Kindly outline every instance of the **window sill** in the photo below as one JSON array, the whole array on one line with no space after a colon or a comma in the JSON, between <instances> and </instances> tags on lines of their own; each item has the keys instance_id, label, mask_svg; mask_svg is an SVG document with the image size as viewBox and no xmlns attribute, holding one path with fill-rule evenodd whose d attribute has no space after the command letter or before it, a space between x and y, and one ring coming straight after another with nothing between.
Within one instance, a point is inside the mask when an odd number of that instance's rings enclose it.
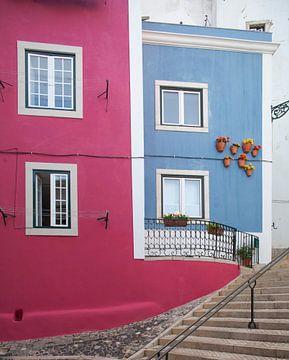
<instances>
[{"instance_id":1,"label":"window sill","mask_svg":"<svg viewBox=\"0 0 289 360\"><path fill-rule=\"evenodd\" d=\"M169 131L175 131L180 132L178 131L185 132L208 132L208 127L200 127L182 126L168 125L164 125L156 124L156 130Z\"/></svg>"}]
</instances>

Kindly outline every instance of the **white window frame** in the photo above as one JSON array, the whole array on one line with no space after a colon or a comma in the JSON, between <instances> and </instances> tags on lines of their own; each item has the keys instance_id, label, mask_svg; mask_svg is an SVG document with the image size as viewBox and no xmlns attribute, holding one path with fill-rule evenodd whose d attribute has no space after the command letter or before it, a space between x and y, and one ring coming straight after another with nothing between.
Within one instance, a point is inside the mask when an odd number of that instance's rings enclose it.
<instances>
[{"instance_id":1,"label":"white window frame","mask_svg":"<svg viewBox=\"0 0 289 360\"><path fill-rule=\"evenodd\" d=\"M203 179L203 183L202 192L200 195L203 199L203 217L198 218L208 220L209 220L210 216L209 211L209 171L197 170L186 170L164 169L156 169L156 200L157 218L162 218L163 214L162 213L162 191L163 183L162 185L163 178L172 178L175 176L179 178L183 178L186 179L192 177ZM184 187L183 190L184 192Z\"/></svg>"},{"instance_id":2,"label":"white window frame","mask_svg":"<svg viewBox=\"0 0 289 360\"><path fill-rule=\"evenodd\" d=\"M82 53L82 47L63 45L31 42L17 41L18 67L18 114L23 115L45 116L54 117L77 118L83 118L83 76ZM37 52L44 52L53 54L54 56L69 55L74 56L74 85L75 93L73 94L74 102L74 109L70 110L60 108L56 108L30 107L26 106L26 100L30 94L26 93L28 88L26 85L28 81L28 73L29 69L26 63L26 51Z\"/></svg>"},{"instance_id":3,"label":"white window frame","mask_svg":"<svg viewBox=\"0 0 289 360\"><path fill-rule=\"evenodd\" d=\"M58 236L78 236L78 216L77 193L77 164L44 163L27 162L25 164L26 196L26 235L35 235ZM52 219L51 225L56 227L49 228L33 227L34 201L33 170L45 170L51 172L53 176L53 171L62 172L69 172L70 174L69 194L70 202L70 227L68 228L54 224ZM51 205L51 212L55 208L52 199ZM54 191L52 188L52 184L50 184L52 192ZM53 193L50 198L53 199ZM66 199L68 199L67 195Z\"/></svg>"},{"instance_id":4,"label":"white window frame","mask_svg":"<svg viewBox=\"0 0 289 360\"><path fill-rule=\"evenodd\" d=\"M175 81L155 80L155 128L158 130L176 131L195 132L208 132L208 83L201 83L183 82ZM179 124L171 124L163 123L162 121L163 103L161 98L163 91L171 91L179 93ZM184 94L187 93L201 93L199 97L200 101L199 112L199 118L200 120L199 125L192 125L184 124ZM201 122L201 113L202 115L202 125Z\"/></svg>"},{"instance_id":5,"label":"white window frame","mask_svg":"<svg viewBox=\"0 0 289 360\"><path fill-rule=\"evenodd\" d=\"M246 24L246 29L249 30L254 31L258 31L256 30L251 28L251 26L264 26L265 30L263 31L268 32L269 32L272 26L272 21L268 20L259 20L255 21L247 21Z\"/></svg>"}]
</instances>

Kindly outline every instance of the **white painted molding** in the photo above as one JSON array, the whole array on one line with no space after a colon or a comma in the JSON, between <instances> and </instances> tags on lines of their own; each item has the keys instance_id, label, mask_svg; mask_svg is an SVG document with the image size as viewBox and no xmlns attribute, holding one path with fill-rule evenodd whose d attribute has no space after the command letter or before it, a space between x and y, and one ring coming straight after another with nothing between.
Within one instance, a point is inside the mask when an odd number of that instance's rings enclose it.
<instances>
[{"instance_id":1,"label":"white painted molding","mask_svg":"<svg viewBox=\"0 0 289 360\"><path fill-rule=\"evenodd\" d=\"M171 33L165 32L143 30L142 34L143 42L144 44L182 47L193 48L202 48L216 50L236 51L257 53L272 54L279 48L279 44L270 42L256 41L238 39L214 37L209 36L186 34Z\"/></svg>"},{"instance_id":2,"label":"white painted molding","mask_svg":"<svg viewBox=\"0 0 289 360\"><path fill-rule=\"evenodd\" d=\"M130 83L130 96L131 118L131 153L133 157L138 157L132 160L132 194L133 228L134 254L134 259L144 259L144 160L144 156L143 103L143 95L142 50L141 25L141 13L140 0L129 0L129 29Z\"/></svg>"}]
</instances>

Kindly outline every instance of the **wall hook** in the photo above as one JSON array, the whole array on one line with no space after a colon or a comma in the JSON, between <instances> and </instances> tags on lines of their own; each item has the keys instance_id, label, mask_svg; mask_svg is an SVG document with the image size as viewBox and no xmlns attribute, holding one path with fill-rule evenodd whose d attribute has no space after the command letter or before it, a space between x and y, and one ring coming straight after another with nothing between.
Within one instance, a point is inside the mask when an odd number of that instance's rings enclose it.
<instances>
[{"instance_id":1,"label":"wall hook","mask_svg":"<svg viewBox=\"0 0 289 360\"><path fill-rule=\"evenodd\" d=\"M105 222L105 229L107 229L108 225L109 216L109 212L107 209L105 212L105 216L97 218L98 221L100 221L104 220Z\"/></svg>"},{"instance_id":2,"label":"wall hook","mask_svg":"<svg viewBox=\"0 0 289 360\"><path fill-rule=\"evenodd\" d=\"M2 101L3 103L4 101L4 99L2 91L3 90L5 89L5 85L12 86L13 86L13 85L9 83L2 80L0 80L0 93Z\"/></svg>"},{"instance_id":3,"label":"wall hook","mask_svg":"<svg viewBox=\"0 0 289 360\"><path fill-rule=\"evenodd\" d=\"M4 209L0 208L0 212L2 216L3 221L5 226L7 225L6 220L7 217L11 217L15 218L15 215L9 214L4 211Z\"/></svg>"},{"instance_id":4,"label":"wall hook","mask_svg":"<svg viewBox=\"0 0 289 360\"><path fill-rule=\"evenodd\" d=\"M105 91L104 91L97 96L97 98L99 98L104 95L105 95L106 103L106 113L108 109L109 92L109 80L106 80L106 87Z\"/></svg>"}]
</instances>

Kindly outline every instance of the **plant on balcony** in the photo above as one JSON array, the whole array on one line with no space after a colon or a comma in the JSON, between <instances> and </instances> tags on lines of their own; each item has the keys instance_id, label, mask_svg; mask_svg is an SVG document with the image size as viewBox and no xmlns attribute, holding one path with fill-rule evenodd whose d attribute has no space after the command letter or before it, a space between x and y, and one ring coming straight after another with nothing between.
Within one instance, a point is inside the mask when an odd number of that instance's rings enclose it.
<instances>
[{"instance_id":1,"label":"plant on balcony","mask_svg":"<svg viewBox=\"0 0 289 360\"><path fill-rule=\"evenodd\" d=\"M255 167L251 164L253 163L249 163L249 164L244 165L244 169L248 177L250 177L255 169Z\"/></svg>"},{"instance_id":2,"label":"plant on balcony","mask_svg":"<svg viewBox=\"0 0 289 360\"><path fill-rule=\"evenodd\" d=\"M251 267L252 263L252 257L253 253L252 248L246 245L243 246L237 250L237 256L239 256L241 265L249 267Z\"/></svg>"},{"instance_id":3,"label":"plant on balcony","mask_svg":"<svg viewBox=\"0 0 289 360\"><path fill-rule=\"evenodd\" d=\"M226 168L230 166L231 164L231 162L233 158L230 156L228 155L224 157L223 161L224 165Z\"/></svg>"},{"instance_id":4,"label":"plant on balcony","mask_svg":"<svg viewBox=\"0 0 289 360\"><path fill-rule=\"evenodd\" d=\"M230 148L231 154L234 155L237 153L240 146L240 144L238 143L233 143Z\"/></svg>"},{"instance_id":5,"label":"plant on balcony","mask_svg":"<svg viewBox=\"0 0 289 360\"><path fill-rule=\"evenodd\" d=\"M187 223L188 217L184 214L177 212L173 213L165 214L163 217L165 226L176 227L183 227L187 225Z\"/></svg>"},{"instance_id":6,"label":"plant on balcony","mask_svg":"<svg viewBox=\"0 0 289 360\"><path fill-rule=\"evenodd\" d=\"M253 144L254 144L254 140L250 138L246 138L248 139L244 139L242 143L242 148L244 153L249 153Z\"/></svg>"},{"instance_id":7,"label":"plant on balcony","mask_svg":"<svg viewBox=\"0 0 289 360\"><path fill-rule=\"evenodd\" d=\"M207 225L207 229L208 233L213 235L220 236L224 234L224 228L219 225L215 223L210 223Z\"/></svg>"},{"instance_id":8,"label":"plant on balcony","mask_svg":"<svg viewBox=\"0 0 289 360\"><path fill-rule=\"evenodd\" d=\"M260 149L261 149L261 145L255 145L253 148L251 153L253 157L256 157L257 156Z\"/></svg>"},{"instance_id":9,"label":"plant on balcony","mask_svg":"<svg viewBox=\"0 0 289 360\"><path fill-rule=\"evenodd\" d=\"M216 138L216 150L219 152L223 152L226 146L226 144L230 142L230 138L228 137L220 137Z\"/></svg>"},{"instance_id":10,"label":"plant on balcony","mask_svg":"<svg viewBox=\"0 0 289 360\"><path fill-rule=\"evenodd\" d=\"M238 158L238 165L240 168L244 168L246 161L248 160L246 154L240 154Z\"/></svg>"}]
</instances>

